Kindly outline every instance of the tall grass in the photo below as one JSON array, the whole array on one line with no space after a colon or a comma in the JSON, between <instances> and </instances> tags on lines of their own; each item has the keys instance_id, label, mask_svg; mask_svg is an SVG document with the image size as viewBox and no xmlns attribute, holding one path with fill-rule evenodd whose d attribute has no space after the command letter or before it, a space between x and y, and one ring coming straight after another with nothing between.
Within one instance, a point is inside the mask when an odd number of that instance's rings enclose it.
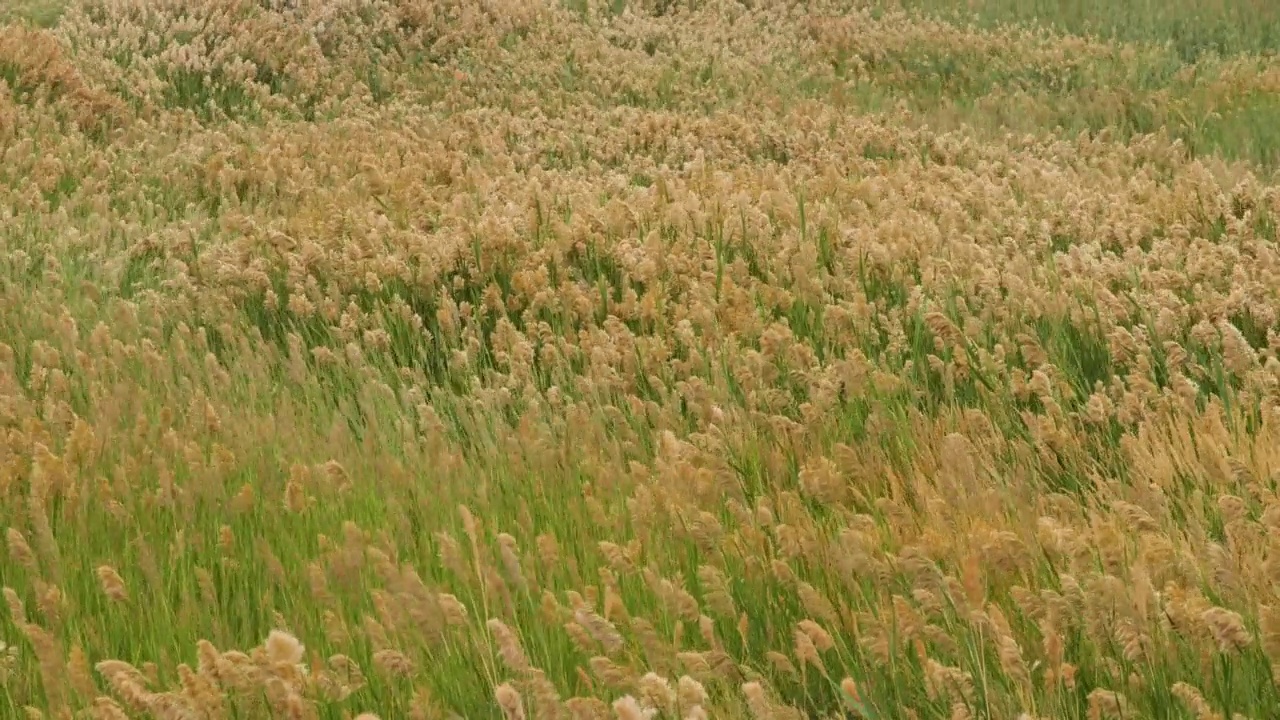
<instances>
[{"instance_id":1,"label":"tall grass","mask_svg":"<svg viewBox=\"0 0 1280 720\"><path fill-rule=\"evenodd\" d=\"M1191 58L1161 44L963 23L836 2L783 3L337 2L75 0L52 26L0 24L0 525L5 531L0 628L0 717L97 718L1021 718L1267 718L1277 706L1280 428L1280 203L1268 98L1277 61L1252 54Z\"/></svg>"}]
</instances>

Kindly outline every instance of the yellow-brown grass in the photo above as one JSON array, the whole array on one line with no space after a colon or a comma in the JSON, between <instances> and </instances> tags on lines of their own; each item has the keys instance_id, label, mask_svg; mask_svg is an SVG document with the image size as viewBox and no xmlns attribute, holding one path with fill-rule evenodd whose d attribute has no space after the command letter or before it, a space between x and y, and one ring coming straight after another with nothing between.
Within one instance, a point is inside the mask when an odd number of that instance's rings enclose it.
<instances>
[{"instance_id":1,"label":"yellow-brown grass","mask_svg":"<svg viewBox=\"0 0 1280 720\"><path fill-rule=\"evenodd\" d=\"M1275 241L1280 191L1266 167L1265 132L1228 144L1221 122L1275 87L1276 59L1249 55L1181 61L1160 44L1122 44L1008 27L986 30L834 0L801 3L394 0L75 0L52 29L0 24L0 523L6 531L0 639L0 716L62 718L954 718L1269 717L1280 672L1280 257Z\"/></svg>"}]
</instances>

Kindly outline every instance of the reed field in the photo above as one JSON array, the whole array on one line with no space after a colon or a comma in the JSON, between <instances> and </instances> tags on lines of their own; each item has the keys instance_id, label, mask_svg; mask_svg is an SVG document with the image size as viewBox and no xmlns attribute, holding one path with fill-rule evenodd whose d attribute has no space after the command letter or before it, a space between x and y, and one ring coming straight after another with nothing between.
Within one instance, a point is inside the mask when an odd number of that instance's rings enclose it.
<instances>
[{"instance_id":1,"label":"reed field","mask_svg":"<svg viewBox=\"0 0 1280 720\"><path fill-rule=\"evenodd\" d=\"M237 0L15 0L0 16L0 720L447 720L740 720L1274 720L1280 713L1280 114L1280 4L1252 0Z\"/></svg>"}]
</instances>

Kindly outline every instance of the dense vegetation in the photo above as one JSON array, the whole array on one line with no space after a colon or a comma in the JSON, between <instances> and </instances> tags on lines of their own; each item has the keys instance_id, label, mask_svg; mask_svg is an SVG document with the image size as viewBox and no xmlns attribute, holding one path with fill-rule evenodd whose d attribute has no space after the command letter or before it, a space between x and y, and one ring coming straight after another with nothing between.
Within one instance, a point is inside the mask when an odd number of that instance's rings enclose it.
<instances>
[{"instance_id":1,"label":"dense vegetation","mask_svg":"<svg viewBox=\"0 0 1280 720\"><path fill-rule=\"evenodd\" d=\"M56 719L731 718L1266 720L1280 712L1280 200L1280 9L1259 0L887 2L856 0L76 0L64 6L23 0L0 18L0 526L7 534L0 569L0 717Z\"/></svg>"}]
</instances>

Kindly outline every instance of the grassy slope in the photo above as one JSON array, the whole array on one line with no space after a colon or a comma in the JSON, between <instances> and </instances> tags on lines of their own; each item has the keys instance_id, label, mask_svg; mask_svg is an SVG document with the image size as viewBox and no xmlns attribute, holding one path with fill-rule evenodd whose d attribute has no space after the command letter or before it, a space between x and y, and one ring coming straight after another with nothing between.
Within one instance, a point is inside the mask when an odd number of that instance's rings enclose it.
<instances>
[{"instance_id":1,"label":"grassy slope","mask_svg":"<svg viewBox=\"0 0 1280 720\"><path fill-rule=\"evenodd\" d=\"M63 3L46 0L11 0L0 7L0 22L30 22L45 27L53 26L62 10Z\"/></svg>"},{"instance_id":2,"label":"grassy slope","mask_svg":"<svg viewBox=\"0 0 1280 720\"><path fill-rule=\"evenodd\" d=\"M1218 2L1171 2L1063 0L951 2L944 0L876 0L871 7L920 12L964 26L992 29L1012 26L1041 27L1133 44L1125 59L1097 75L1075 82L1039 83L1021 67L1008 72L988 58L960 56L933 48L925 38L900 61L910 65L911 80L902 88L915 105L960 104L963 121L978 125L1000 125L1022 133L1046 127L1096 130L1106 126L1122 134L1152 132L1162 127L1198 152L1217 153L1274 168L1279 160L1280 126L1275 121L1280 105L1271 84L1255 90L1235 85L1229 97L1203 90L1216 82L1223 64L1244 58L1273 56L1280 48L1280 5L1252 0L1222 0ZM1009 103L998 91L1011 86L1031 97ZM972 109L986 105L985 112Z\"/></svg>"},{"instance_id":3,"label":"grassy slope","mask_svg":"<svg viewBox=\"0 0 1280 720\"><path fill-rule=\"evenodd\" d=\"M1263 0L1208 0L1204 2L1141 0L1027 0L978 0L963 3L944 0L884 0L876 4L888 8L919 9L957 19L972 19L987 27L1002 23L1032 23L1075 34L1091 34L1110 39L1167 45L1184 61L1193 61L1206 54L1273 53L1280 49L1280 7Z\"/></svg>"}]
</instances>

